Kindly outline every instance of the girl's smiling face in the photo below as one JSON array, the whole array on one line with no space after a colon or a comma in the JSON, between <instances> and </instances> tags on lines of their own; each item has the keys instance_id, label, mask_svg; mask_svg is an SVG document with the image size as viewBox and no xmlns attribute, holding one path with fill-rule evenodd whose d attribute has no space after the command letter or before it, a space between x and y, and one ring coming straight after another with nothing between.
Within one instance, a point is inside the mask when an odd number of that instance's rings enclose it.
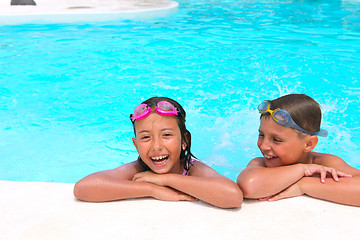
<instances>
[{"instance_id":1,"label":"girl's smiling face","mask_svg":"<svg viewBox=\"0 0 360 240\"><path fill-rule=\"evenodd\" d=\"M300 137L298 133L293 129L289 127L284 127L277 123L269 116L262 116L260 122L258 142L257 144L265 159L265 165L268 167L275 167L293 164L298 163L306 163L308 160L308 136Z\"/></svg>"},{"instance_id":2,"label":"girl's smiling face","mask_svg":"<svg viewBox=\"0 0 360 240\"><path fill-rule=\"evenodd\" d=\"M173 116L162 116L152 112L148 117L135 122L136 139L133 137L133 142L142 160L150 169L156 173L181 173L182 171L180 160L180 156L182 145L180 129L177 122L177 118Z\"/></svg>"}]
</instances>

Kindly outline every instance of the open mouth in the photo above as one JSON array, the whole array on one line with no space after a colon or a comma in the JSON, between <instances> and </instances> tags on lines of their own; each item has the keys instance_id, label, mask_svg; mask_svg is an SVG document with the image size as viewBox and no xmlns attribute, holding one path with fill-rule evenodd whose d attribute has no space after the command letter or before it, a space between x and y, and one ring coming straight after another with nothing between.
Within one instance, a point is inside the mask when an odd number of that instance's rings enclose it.
<instances>
[{"instance_id":1,"label":"open mouth","mask_svg":"<svg viewBox=\"0 0 360 240\"><path fill-rule=\"evenodd\" d=\"M269 155L264 154L264 156L266 159L266 160L270 161L277 158L277 157Z\"/></svg>"},{"instance_id":2,"label":"open mouth","mask_svg":"<svg viewBox=\"0 0 360 240\"><path fill-rule=\"evenodd\" d=\"M161 166L165 165L169 157L169 155L165 155L161 156L157 156L151 157L151 159L155 165L160 166Z\"/></svg>"}]
</instances>

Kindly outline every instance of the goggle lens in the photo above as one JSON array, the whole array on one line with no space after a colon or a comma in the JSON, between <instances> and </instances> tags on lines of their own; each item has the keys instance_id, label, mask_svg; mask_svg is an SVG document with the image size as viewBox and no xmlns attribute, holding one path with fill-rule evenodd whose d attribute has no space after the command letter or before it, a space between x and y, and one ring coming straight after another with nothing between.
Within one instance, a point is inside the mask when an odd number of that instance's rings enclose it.
<instances>
[{"instance_id":1,"label":"goggle lens","mask_svg":"<svg viewBox=\"0 0 360 240\"><path fill-rule=\"evenodd\" d=\"M274 120L283 124L287 124L289 122L288 117L289 115L284 111L280 109L281 110L276 110L272 113Z\"/></svg>"},{"instance_id":2,"label":"goggle lens","mask_svg":"<svg viewBox=\"0 0 360 240\"><path fill-rule=\"evenodd\" d=\"M166 101L162 101L158 103L157 106L160 110L164 111L177 113L177 109L170 103Z\"/></svg>"},{"instance_id":3,"label":"goggle lens","mask_svg":"<svg viewBox=\"0 0 360 240\"><path fill-rule=\"evenodd\" d=\"M265 112L269 109L270 105L270 104L266 102L262 102L258 107L258 109L260 113Z\"/></svg>"},{"instance_id":4,"label":"goggle lens","mask_svg":"<svg viewBox=\"0 0 360 240\"><path fill-rule=\"evenodd\" d=\"M178 112L177 108L173 106L170 102L166 101L162 101L157 103L155 107L155 111L159 114L165 116L177 116ZM141 104L135 108L133 114L129 115L132 122L145 118L150 115L151 111L151 106L150 106L146 104Z\"/></svg>"},{"instance_id":5,"label":"goggle lens","mask_svg":"<svg viewBox=\"0 0 360 240\"><path fill-rule=\"evenodd\" d=\"M147 109L148 108L146 104L141 104L135 108L134 111L133 115L136 116L143 114Z\"/></svg>"}]
</instances>

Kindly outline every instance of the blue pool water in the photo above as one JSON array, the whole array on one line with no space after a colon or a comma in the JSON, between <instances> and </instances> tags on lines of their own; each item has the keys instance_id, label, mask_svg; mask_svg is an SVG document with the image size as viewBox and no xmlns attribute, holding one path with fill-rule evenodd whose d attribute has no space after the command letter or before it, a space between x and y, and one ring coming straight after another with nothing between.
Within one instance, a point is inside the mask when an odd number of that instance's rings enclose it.
<instances>
[{"instance_id":1,"label":"blue pool water","mask_svg":"<svg viewBox=\"0 0 360 240\"><path fill-rule=\"evenodd\" d=\"M75 182L91 172L112 168L136 159L137 154L131 140L133 134L129 114L141 101L156 95L171 97L179 101L188 112L187 125L192 134L192 150L197 157L232 179L245 167L248 161L261 154L256 146L259 117L255 107L264 99L272 99L288 93L304 93L313 97L321 104L323 111L323 127L329 131L329 137L321 139L315 150L334 154L343 158L354 167L360 168L359 158L360 134L360 70L360 3L353 1L305 1L289 1L181 0L178 13L161 18L82 23L5 25L0 27L0 180Z\"/></svg>"}]
</instances>

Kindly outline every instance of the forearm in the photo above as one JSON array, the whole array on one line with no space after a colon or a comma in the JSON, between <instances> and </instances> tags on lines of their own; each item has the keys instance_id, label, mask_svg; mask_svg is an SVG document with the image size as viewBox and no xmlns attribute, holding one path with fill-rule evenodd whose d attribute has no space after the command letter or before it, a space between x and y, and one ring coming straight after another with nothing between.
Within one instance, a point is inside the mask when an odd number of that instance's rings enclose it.
<instances>
[{"instance_id":1,"label":"forearm","mask_svg":"<svg viewBox=\"0 0 360 240\"><path fill-rule=\"evenodd\" d=\"M159 187L153 184L144 182L136 182L99 175L91 175L76 183L74 187L74 196L78 199L83 201L96 202L100 202L109 201L132 198L136 198L147 197L152 195L153 188Z\"/></svg>"},{"instance_id":2,"label":"forearm","mask_svg":"<svg viewBox=\"0 0 360 240\"><path fill-rule=\"evenodd\" d=\"M243 196L241 191L237 185L232 181L226 178L222 177L208 177L184 176L177 174L166 174L164 180L163 185L171 187L196 198L221 208L228 208L239 207L243 200Z\"/></svg>"},{"instance_id":3,"label":"forearm","mask_svg":"<svg viewBox=\"0 0 360 240\"><path fill-rule=\"evenodd\" d=\"M257 199L259 198L271 196L280 192L301 179L304 175L304 169L302 164L296 164L292 165L271 168L267 167L250 167L245 169L239 176L237 182L243 192L245 198L252 198Z\"/></svg>"},{"instance_id":4,"label":"forearm","mask_svg":"<svg viewBox=\"0 0 360 240\"><path fill-rule=\"evenodd\" d=\"M319 178L315 177L305 177L300 180L298 184L299 184L300 188L303 193L313 197L338 203L343 204L355 206L360 206L360 178L358 175L357 177L347 178L340 178L338 183L329 178L325 180L325 184L320 182Z\"/></svg>"}]
</instances>

